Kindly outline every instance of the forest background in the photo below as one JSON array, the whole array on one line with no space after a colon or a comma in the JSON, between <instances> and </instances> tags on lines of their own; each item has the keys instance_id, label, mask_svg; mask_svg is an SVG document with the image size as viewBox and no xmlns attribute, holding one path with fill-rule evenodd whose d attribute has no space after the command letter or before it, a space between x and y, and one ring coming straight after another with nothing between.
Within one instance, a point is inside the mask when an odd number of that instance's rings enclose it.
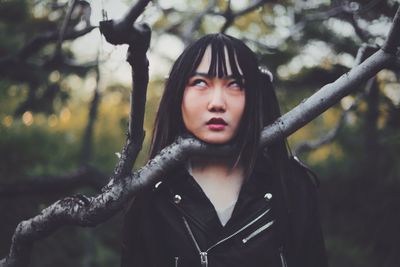
<instances>
[{"instance_id":1,"label":"forest background","mask_svg":"<svg viewBox=\"0 0 400 267\"><path fill-rule=\"evenodd\" d=\"M98 192L112 172L125 139L129 113L129 99L131 84L130 66L125 60L126 46L110 46L100 35L98 25L101 19L120 19L135 1L77 1L67 25L63 26L70 1L54 0L0 0L0 215L0 259L7 255L16 225L22 220L33 216L59 198L80 193L92 195ZM146 161L153 121L165 78L171 65L187 43L204 34L222 30L244 40L258 54L261 64L272 71L283 113L287 111L324 85L335 80L354 65L358 48L372 51L383 42L400 1L329 1L325 0L303 1L233 1L157 0L148 6L140 20L152 26L152 40L148 55L150 63L150 80L147 98L145 125L146 136L143 149L135 165L140 168ZM320 207L330 266L398 266L400 262L400 208L400 131L400 68L392 68L381 72L305 127L298 131L289 138L293 153L310 165L320 179ZM119 259L122 212L110 220L94 228L66 227L36 244L30 266L119 266ZM64 28L65 34L60 41L60 33Z\"/></svg>"}]
</instances>

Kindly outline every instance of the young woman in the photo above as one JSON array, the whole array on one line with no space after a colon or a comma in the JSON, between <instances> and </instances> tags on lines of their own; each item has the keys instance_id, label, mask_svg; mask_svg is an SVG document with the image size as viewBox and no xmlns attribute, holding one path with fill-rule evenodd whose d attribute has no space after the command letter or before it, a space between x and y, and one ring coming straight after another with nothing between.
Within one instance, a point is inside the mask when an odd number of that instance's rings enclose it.
<instances>
[{"instance_id":1,"label":"young woman","mask_svg":"<svg viewBox=\"0 0 400 267\"><path fill-rule=\"evenodd\" d=\"M240 40L224 34L207 35L190 45L180 56L172 67L159 108L155 124L150 157L154 157L160 150L169 145L179 136L190 134L203 141L212 144L232 144L236 149L233 153L224 157L209 157L194 156L178 167L153 188L136 197L125 218L122 267L163 266L258 267L326 267L325 250L318 216L315 182L309 177L307 169L287 154L285 140L263 149L258 148L259 135L263 127L273 122L279 115L279 108L269 75L260 70L255 54Z\"/></svg>"}]
</instances>

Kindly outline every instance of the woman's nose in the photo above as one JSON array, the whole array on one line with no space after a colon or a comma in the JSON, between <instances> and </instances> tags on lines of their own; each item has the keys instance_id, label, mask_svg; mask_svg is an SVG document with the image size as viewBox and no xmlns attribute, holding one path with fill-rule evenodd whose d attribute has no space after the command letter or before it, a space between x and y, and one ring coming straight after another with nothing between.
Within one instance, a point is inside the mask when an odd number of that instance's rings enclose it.
<instances>
[{"instance_id":1,"label":"woman's nose","mask_svg":"<svg viewBox=\"0 0 400 267\"><path fill-rule=\"evenodd\" d=\"M210 95L208 107L208 110L214 112L224 112L226 109L226 104L224 95L223 88L220 87L216 87L211 90Z\"/></svg>"}]
</instances>

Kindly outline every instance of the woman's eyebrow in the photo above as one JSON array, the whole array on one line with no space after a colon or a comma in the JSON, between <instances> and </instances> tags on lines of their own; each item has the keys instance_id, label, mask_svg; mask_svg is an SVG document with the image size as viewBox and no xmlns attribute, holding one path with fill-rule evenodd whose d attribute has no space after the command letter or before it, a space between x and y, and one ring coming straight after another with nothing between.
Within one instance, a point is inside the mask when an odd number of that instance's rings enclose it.
<instances>
[{"instance_id":1,"label":"woman's eyebrow","mask_svg":"<svg viewBox=\"0 0 400 267\"><path fill-rule=\"evenodd\" d=\"M216 76L208 74L209 73L195 72L192 77L196 76L200 76L208 79L212 79L216 77ZM231 75L223 76L222 79L227 79L225 80L234 79L244 80L244 77L240 75L241 76L233 75L233 74Z\"/></svg>"}]
</instances>

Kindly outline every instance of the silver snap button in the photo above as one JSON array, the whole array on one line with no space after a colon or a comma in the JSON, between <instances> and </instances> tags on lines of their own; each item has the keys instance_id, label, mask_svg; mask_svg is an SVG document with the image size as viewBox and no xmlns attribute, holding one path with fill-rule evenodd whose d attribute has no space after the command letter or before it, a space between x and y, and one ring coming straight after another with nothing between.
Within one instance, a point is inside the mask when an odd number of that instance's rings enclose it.
<instances>
[{"instance_id":1,"label":"silver snap button","mask_svg":"<svg viewBox=\"0 0 400 267\"><path fill-rule=\"evenodd\" d=\"M178 204L180 203L182 199L180 195L176 194L174 197L174 201L177 205Z\"/></svg>"},{"instance_id":2,"label":"silver snap button","mask_svg":"<svg viewBox=\"0 0 400 267\"><path fill-rule=\"evenodd\" d=\"M155 187L156 190L162 183L162 181L160 181L156 183L154 187Z\"/></svg>"},{"instance_id":3,"label":"silver snap button","mask_svg":"<svg viewBox=\"0 0 400 267\"><path fill-rule=\"evenodd\" d=\"M271 200L272 196L272 194L270 193L266 193L264 196L265 199L267 200Z\"/></svg>"}]
</instances>

